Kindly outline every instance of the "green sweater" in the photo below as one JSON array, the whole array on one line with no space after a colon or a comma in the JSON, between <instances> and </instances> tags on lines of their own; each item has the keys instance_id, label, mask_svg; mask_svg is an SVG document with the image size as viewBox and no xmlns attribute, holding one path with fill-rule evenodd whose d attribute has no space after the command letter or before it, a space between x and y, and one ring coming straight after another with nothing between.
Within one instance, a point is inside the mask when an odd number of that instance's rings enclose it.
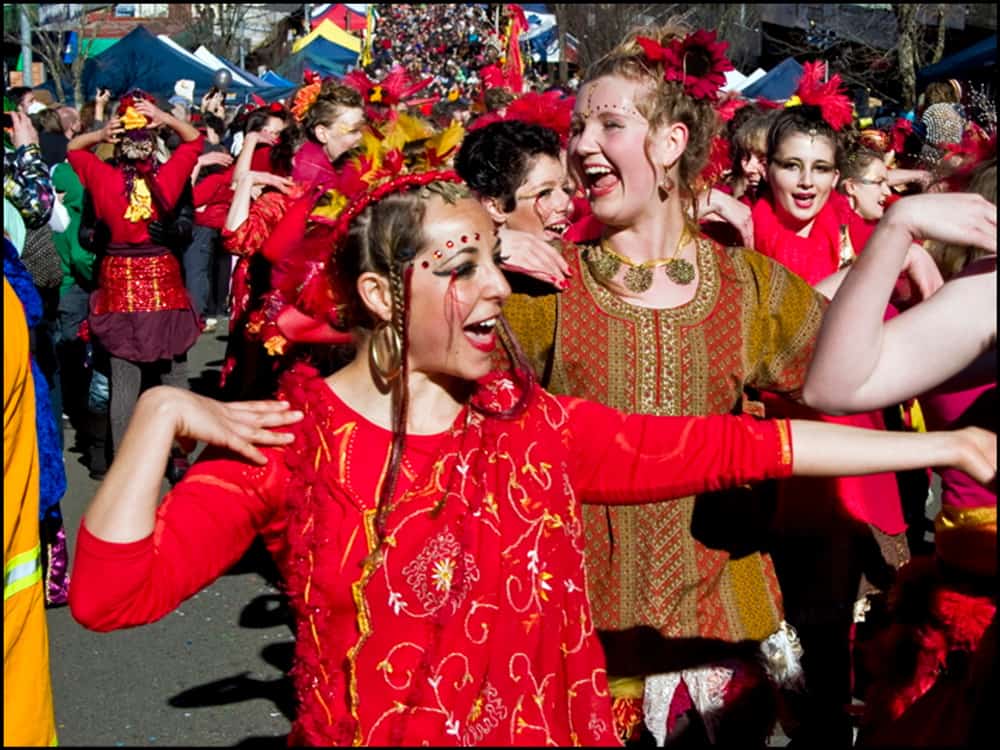
<instances>
[{"instance_id":1,"label":"green sweater","mask_svg":"<svg viewBox=\"0 0 1000 750\"><path fill-rule=\"evenodd\" d=\"M65 232L53 233L53 240L60 259L63 277L60 289L60 295L64 294L74 282L86 289L91 288L94 275L94 266L95 256L80 245L78 235L82 217L84 189L75 172L67 161L56 165L52 173L53 185L56 192L64 194L62 201L70 216L70 223Z\"/></svg>"}]
</instances>

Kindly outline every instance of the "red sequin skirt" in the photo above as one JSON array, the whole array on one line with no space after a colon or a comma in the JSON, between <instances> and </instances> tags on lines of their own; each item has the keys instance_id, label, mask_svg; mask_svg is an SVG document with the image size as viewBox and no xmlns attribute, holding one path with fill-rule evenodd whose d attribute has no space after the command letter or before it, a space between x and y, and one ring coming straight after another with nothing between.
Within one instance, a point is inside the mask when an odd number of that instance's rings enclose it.
<instances>
[{"instance_id":1,"label":"red sequin skirt","mask_svg":"<svg viewBox=\"0 0 1000 750\"><path fill-rule=\"evenodd\" d=\"M113 248L100 264L99 287L90 297L89 329L107 351L114 356L136 362L147 362L171 358L184 353L194 344L200 334L200 324L184 285L179 262L168 250L152 247L150 254L115 253Z\"/></svg>"}]
</instances>

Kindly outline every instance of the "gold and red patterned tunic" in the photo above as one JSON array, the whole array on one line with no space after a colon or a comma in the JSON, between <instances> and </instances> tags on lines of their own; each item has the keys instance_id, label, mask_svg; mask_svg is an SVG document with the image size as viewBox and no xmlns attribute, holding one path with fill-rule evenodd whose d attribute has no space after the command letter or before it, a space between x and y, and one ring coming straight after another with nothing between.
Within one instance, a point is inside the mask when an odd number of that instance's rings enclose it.
<instances>
[{"instance_id":1,"label":"gold and red patterned tunic","mask_svg":"<svg viewBox=\"0 0 1000 750\"><path fill-rule=\"evenodd\" d=\"M566 247L566 254L576 277L569 290L535 297L515 293L505 306L505 315L545 387L555 393L576 395L632 413L671 415L722 414L740 410L744 387L790 393L800 390L826 302L805 281L753 250L724 247L703 236L698 239L698 289L692 301L673 309L647 309L628 304L600 285L586 263L587 248ZM589 583L595 621L606 649L609 675L632 675L679 671L732 654L711 647L767 638L778 630L783 617L780 594L772 561L753 546L751 527L756 520L748 493L744 496L694 498L634 507L584 506L583 513ZM620 468L608 465L602 469L613 474Z\"/></svg>"}]
</instances>

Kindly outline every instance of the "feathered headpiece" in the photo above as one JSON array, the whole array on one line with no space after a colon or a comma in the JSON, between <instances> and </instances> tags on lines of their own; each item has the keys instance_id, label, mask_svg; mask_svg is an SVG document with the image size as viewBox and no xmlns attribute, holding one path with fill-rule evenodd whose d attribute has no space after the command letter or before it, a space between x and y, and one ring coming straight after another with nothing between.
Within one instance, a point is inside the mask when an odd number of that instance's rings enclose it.
<instances>
[{"instance_id":1,"label":"feathered headpiece","mask_svg":"<svg viewBox=\"0 0 1000 750\"><path fill-rule=\"evenodd\" d=\"M504 113L494 112L480 116L469 126L469 132L497 122L513 120L521 121L549 128L559 135L561 144L565 148L568 142L569 132L575 100L574 96L565 96L558 91L550 91L542 93L530 92L519 97L506 107Z\"/></svg>"},{"instance_id":2,"label":"feathered headpiece","mask_svg":"<svg viewBox=\"0 0 1000 750\"><path fill-rule=\"evenodd\" d=\"M843 91L840 74L834 74L824 83L826 68L825 63L821 61L804 62L802 76L794 95L785 103L785 107L804 105L818 107L822 118L833 130L838 132L853 121L853 104Z\"/></svg>"},{"instance_id":3,"label":"feathered headpiece","mask_svg":"<svg viewBox=\"0 0 1000 750\"><path fill-rule=\"evenodd\" d=\"M143 100L155 103L154 97L139 89L133 89L120 100L117 110L117 115L120 119L126 135L134 140L139 139L143 140L152 136L147 135L149 122L147 118L135 109L135 104Z\"/></svg>"},{"instance_id":4,"label":"feathered headpiece","mask_svg":"<svg viewBox=\"0 0 1000 750\"><path fill-rule=\"evenodd\" d=\"M643 49L647 62L662 65L665 81L675 81L681 84L685 93L695 99L715 101L725 83L725 72L733 70L734 66L726 56L729 43L717 41L715 31L701 29L682 37L677 37L664 44L646 36L637 36L635 42Z\"/></svg>"},{"instance_id":5,"label":"feathered headpiece","mask_svg":"<svg viewBox=\"0 0 1000 750\"><path fill-rule=\"evenodd\" d=\"M359 153L352 157L339 175L336 186L317 197L316 193L307 194L291 207L274 231L262 252L273 261L272 292L307 316L343 332L353 324L347 311L352 295L350 280L342 279L335 268L337 254L355 218L370 205L393 193L439 181L460 182L460 177L445 165L457 148L465 132L457 121L444 131L436 133L425 123L402 112L385 128L382 137L366 131Z\"/></svg>"},{"instance_id":6,"label":"feathered headpiece","mask_svg":"<svg viewBox=\"0 0 1000 750\"><path fill-rule=\"evenodd\" d=\"M292 105L290 109L297 122L301 122L318 97L322 87L322 77L317 73L307 69L304 73L304 84L295 95Z\"/></svg>"},{"instance_id":7,"label":"feathered headpiece","mask_svg":"<svg viewBox=\"0 0 1000 750\"><path fill-rule=\"evenodd\" d=\"M358 91L362 96L365 106L366 118L373 122L383 122L394 116L396 104L410 105L412 96L434 82L432 77L415 80L404 67L397 65L391 69L381 81L372 80L360 69L352 71L343 77L342 83Z\"/></svg>"}]
</instances>

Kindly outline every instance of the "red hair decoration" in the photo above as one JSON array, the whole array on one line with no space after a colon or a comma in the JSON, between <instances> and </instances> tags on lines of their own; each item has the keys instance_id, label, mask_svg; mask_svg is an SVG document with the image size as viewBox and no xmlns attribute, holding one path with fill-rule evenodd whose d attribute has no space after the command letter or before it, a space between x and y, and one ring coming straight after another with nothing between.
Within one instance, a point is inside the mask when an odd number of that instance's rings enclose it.
<instances>
[{"instance_id":1,"label":"red hair decoration","mask_svg":"<svg viewBox=\"0 0 1000 750\"><path fill-rule=\"evenodd\" d=\"M551 129L559 135L561 144L565 148L567 144L575 99L575 96L564 96L558 91L549 91L542 93L530 92L519 97L506 107L504 114L494 112L478 117L468 128L469 132L497 122L515 120L537 125Z\"/></svg>"},{"instance_id":2,"label":"red hair decoration","mask_svg":"<svg viewBox=\"0 0 1000 750\"><path fill-rule=\"evenodd\" d=\"M366 117L371 120L384 121L390 117L395 106L401 103L411 105L410 99L418 92L425 88L433 82L433 77L415 80L404 67L396 64L381 81L372 80L360 69L352 71L343 77L342 83L358 91L361 95L366 106Z\"/></svg>"},{"instance_id":3,"label":"red hair decoration","mask_svg":"<svg viewBox=\"0 0 1000 750\"><path fill-rule=\"evenodd\" d=\"M827 68L823 61L804 62L802 75L795 93L784 106L790 107L802 104L819 108L822 118L833 130L838 132L851 123L853 118L853 104L843 91L841 86L842 80L839 74L832 75L827 82L823 81Z\"/></svg>"},{"instance_id":4,"label":"red hair decoration","mask_svg":"<svg viewBox=\"0 0 1000 750\"><path fill-rule=\"evenodd\" d=\"M666 46L649 37L637 36L635 42L641 46L648 62L661 64L664 71L664 80L680 82L687 95L697 100L717 100L720 90L725 84L725 72L733 70L734 66L726 56L729 43L717 41L716 31L700 29L682 38L674 38Z\"/></svg>"}]
</instances>

